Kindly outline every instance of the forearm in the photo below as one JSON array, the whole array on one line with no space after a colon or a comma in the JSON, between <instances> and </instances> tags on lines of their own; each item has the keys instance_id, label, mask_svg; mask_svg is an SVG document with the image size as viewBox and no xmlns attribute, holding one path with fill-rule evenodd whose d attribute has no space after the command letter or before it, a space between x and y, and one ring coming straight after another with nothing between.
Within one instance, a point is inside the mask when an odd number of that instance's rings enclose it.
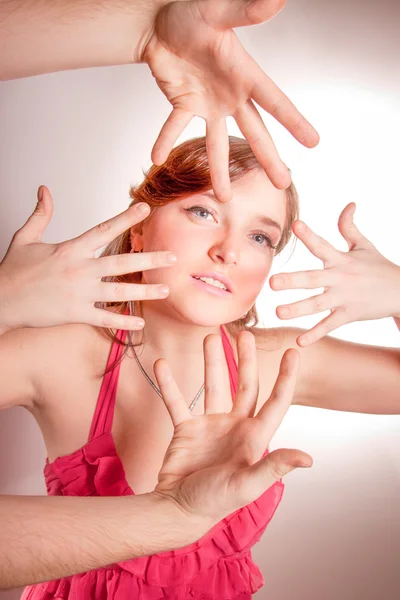
<instances>
[{"instance_id":1,"label":"forearm","mask_svg":"<svg viewBox=\"0 0 400 600\"><path fill-rule=\"evenodd\" d=\"M133 63L141 61L143 51L151 36L156 13L171 0L0 0L0 80L6 80L62 70Z\"/></svg>"},{"instance_id":2,"label":"forearm","mask_svg":"<svg viewBox=\"0 0 400 600\"><path fill-rule=\"evenodd\" d=\"M0 589L6 589L59 578L86 571L129 559L182 547L199 539L207 530L202 531L203 524L194 523L191 518L170 502L155 494L146 494L119 498L110 497L104 498L0 496Z\"/></svg>"}]
</instances>

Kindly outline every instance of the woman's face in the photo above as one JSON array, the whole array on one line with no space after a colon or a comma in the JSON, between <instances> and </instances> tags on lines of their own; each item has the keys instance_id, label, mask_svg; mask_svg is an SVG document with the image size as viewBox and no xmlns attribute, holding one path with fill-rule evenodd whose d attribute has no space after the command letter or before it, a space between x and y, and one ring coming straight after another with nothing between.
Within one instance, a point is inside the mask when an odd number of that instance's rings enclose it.
<instances>
[{"instance_id":1,"label":"woman's face","mask_svg":"<svg viewBox=\"0 0 400 600\"><path fill-rule=\"evenodd\" d=\"M143 227L143 235L133 234L132 241L136 246L143 247L143 252L160 251L172 251L177 257L177 263L173 267L150 270L143 273L142 283L163 283L168 285L170 292L166 299L151 301L151 308L166 312L187 322L205 326L213 326L233 321L244 315L254 303L268 275L275 252L282 233L286 217L286 193L273 186L263 171L252 171L232 185L232 200L224 204L216 201L212 192L199 193L171 203L158 209ZM229 292L197 279L204 275L217 279L222 276Z\"/></svg>"}]
</instances>

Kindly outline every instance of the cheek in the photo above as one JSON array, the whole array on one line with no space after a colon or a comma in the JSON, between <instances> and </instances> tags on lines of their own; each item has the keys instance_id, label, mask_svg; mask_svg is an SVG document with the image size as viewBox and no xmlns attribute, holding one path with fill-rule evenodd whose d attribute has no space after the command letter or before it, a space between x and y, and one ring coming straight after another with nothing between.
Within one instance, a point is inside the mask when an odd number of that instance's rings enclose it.
<instances>
[{"instance_id":1,"label":"cheek","mask_svg":"<svg viewBox=\"0 0 400 600\"><path fill-rule=\"evenodd\" d=\"M255 260L253 255L253 259L242 272L240 279L240 286L248 296L253 297L258 295L265 283L271 270L273 255L260 258L260 260Z\"/></svg>"}]
</instances>

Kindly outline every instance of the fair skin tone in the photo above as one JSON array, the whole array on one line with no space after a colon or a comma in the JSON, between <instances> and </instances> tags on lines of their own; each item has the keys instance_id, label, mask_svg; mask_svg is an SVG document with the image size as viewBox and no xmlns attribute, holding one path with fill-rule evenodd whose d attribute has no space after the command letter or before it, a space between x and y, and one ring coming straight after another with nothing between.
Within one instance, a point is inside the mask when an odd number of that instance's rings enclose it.
<instances>
[{"instance_id":1,"label":"fair skin tone","mask_svg":"<svg viewBox=\"0 0 400 600\"><path fill-rule=\"evenodd\" d=\"M169 2L165 0L62 0L56 3L49 0L34 0L28 3L20 0L0 0L0 79L10 79L61 70L144 62L148 64L157 84L170 102L173 110L163 127L153 149L152 162L162 165L179 136L194 116L199 116L206 121L207 143L213 189L221 201L229 200L231 193L228 172L228 139L225 118L232 115L275 186L285 189L290 183L290 176L275 147L254 103L273 115L298 141L308 147L313 147L319 142L318 134L277 86L260 68L242 46L232 28L265 22L275 16L285 4L285 0L199 0Z\"/></svg>"},{"instance_id":2,"label":"fair skin tone","mask_svg":"<svg viewBox=\"0 0 400 600\"><path fill-rule=\"evenodd\" d=\"M285 220L283 192L277 191L262 171L252 173L233 184L233 201L228 204L217 203L209 194L197 195L163 207L144 227L143 236L132 233L132 241L137 248L157 252L173 249L178 258L176 266L145 271L145 281L151 283L167 283L171 291L167 299L144 303L146 344L139 358L149 374L155 362L155 374L162 389L163 368L168 365L187 405L197 391L204 377L203 339L218 339L222 313L226 321L240 317L253 302L267 278L274 253L266 239L259 235L261 230L276 244L277 226L261 224L256 215L262 213L282 228ZM22 404L35 416L43 435L50 461L60 455L69 454L86 443L110 343L98 330L85 324L42 329L10 331L0 338L4 406ZM363 346L326 338L301 349L301 366L293 397L294 403L340 410L357 410L361 412L398 413L399 352L393 349ZM167 409L140 373L134 359L129 355L122 361L113 429L116 448L123 463L128 483L138 495L153 490L159 480L158 473L174 430ZM260 373L260 386L250 404L258 410L269 405L268 400L284 352L299 340L300 330L261 330L253 330L256 343L254 355ZM232 283L232 295L217 297L198 287L190 275L200 270L218 270L229 276ZM224 392L220 408L224 413L232 408L226 365L222 364L218 379ZM390 289L396 290L399 269L390 268L375 286L385 287L384 299ZM384 316L374 297L364 318ZM331 288L347 305L351 298L343 295L347 288L330 283ZM202 210L189 213L186 209L199 205L213 212L212 216ZM195 408L194 415L201 416L206 408L201 400ZM383 308L384 314L390 309L397 318L399 312L396 305ZM379 263L379 253L370 249L371 257ZM345 217L345 229L351 226L351 219ZM192 250L189 257L186 248L189 239ZM360 285L365 285L365 277L359 277ZM168 494L168 486L157 490ZM346 264L351 264L352 256L350 252ZM361 313L353 313L353 317L362 318ZM180 368L185 355L185 370ZM312 244L305 234L303 241ZM172 402L176 395L175 390L170 396ZM377 279L382 269L376 268Z\"/></svg>"}]
</instances>

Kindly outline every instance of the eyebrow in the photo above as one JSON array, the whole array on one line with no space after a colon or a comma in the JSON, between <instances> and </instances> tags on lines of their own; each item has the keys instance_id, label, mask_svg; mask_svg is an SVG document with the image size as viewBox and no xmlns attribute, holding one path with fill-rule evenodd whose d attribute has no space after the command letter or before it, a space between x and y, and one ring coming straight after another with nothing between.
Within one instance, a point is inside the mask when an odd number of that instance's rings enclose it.
<instances>
[{"instance_id":1,"label":"eyebrow","mask_svg":"<svg viewBox=\"0 0 400 600\"><path fill-rule=\"evenodd\" d=\"M280 233L282 230L280 225L274 220L267 216L263 214L256 214L255 217L258 221L267 226L271 226L277 229L278 229ZM209 198L219 204L221 204L221 203L217 201L213 193L211 192L204 192L200 194Z\"/></svg>"}]
</instances>

